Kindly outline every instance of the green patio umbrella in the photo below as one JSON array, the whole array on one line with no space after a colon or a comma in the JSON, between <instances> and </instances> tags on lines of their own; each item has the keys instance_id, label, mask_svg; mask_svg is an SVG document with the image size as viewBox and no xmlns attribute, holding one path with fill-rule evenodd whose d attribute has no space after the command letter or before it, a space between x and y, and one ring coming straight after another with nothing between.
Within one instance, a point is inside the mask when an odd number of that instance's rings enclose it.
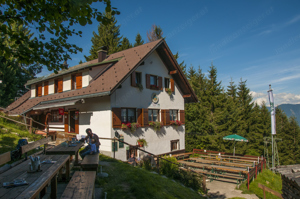
<instances>
[{"instance_id":1,"label":"green patio umbrella","mask_svg":"<svg viewBox=\"0 0 300 199\"><path fill-rule=\"evenodd\" d=\"M234 141L234 150L233 155L235 155L235 142L238 141L244 142L248 142L249 141L245 138L236 134L232 134L234 135L230 135L223 137L223 140L230 140Z\"/></svg>"}]
</instances>

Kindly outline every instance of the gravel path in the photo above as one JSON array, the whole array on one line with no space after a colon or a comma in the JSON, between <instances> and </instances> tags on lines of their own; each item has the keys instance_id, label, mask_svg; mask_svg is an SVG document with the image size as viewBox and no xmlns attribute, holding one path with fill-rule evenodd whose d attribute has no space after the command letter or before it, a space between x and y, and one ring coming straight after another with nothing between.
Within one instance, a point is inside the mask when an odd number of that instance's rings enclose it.
<instances>
[{"instance_id":1,"label":"gravel path","mask_svg":"<svg viewBox=\"0 0 300 199\"><path fill-rule=\"evenodd\" d=\"M207 182L207 186L209 198L223 199L228 198L236 197L240 197L248 199L258 199L258 197L254 194L244 194L240 193L243 191L239 190L236 190L236 185L237 184L233 183L226 182L220 181L215 180L211 182Z\"/></svg>"}]
</instances>

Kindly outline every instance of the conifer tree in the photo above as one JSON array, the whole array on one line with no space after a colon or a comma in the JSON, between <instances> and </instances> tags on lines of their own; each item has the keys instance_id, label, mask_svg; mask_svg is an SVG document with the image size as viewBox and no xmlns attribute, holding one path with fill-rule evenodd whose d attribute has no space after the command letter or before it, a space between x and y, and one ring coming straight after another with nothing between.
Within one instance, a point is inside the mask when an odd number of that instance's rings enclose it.
<instances>
[{"instance_id":1,"label":"conifer tree","mask_svg":"<svg viewBox=\"0 0 300 199\"><path fill-rule=\"evenodd\" d=\"M186 70L186 65L184 61L183 60L180 64L179 62L179 65L185 76L187 75ZM178 51L174 56L177 61L178 61L179 55Z\"/></svg>"},{"instance_id":2,"label":"conifer tree","mask_svg":"<svg viewBox=\"0 0 300 199\"><path fill-rule=\"evenodd\" d=\"M121 52L121 50L125 50L131 48L132 48L132 44L129 42L128 38L124 37L123 38L123 39L121 43L120 50Z\"/></svg>"},{"instance_id":3,"label":"conifer tree","mask_svg":"<svg viewBox=\"0 0 300 199\"><path fill-rule=\"evenodd\" d=\"M120 25L116 25L117 21L114 16L112 16L110 12L106 12L104 16L112 22L107 24L101 23L98 26L98 33L93 32L93 36L91 40L92 42L92 46L90 50L90 54L89 56L85 56L87 62L88 61L98 58L98 51L101 50L100 47L105 46L108 48L108 52L106 53L111 54L120 51L120 48L122 36L120 36Z\"/></svg>"},{"instance_id":4,"label":"conifer tree","mask_svg":"<svg viewBox=\"0 0 300 199\"><path fill-rule=\"evenodd\" d=\"M134 47L144 44L144 41L141 36L139 32L136 36L135 40Z\"/></svg>"},{"instance_id":5,"label":"conifer tree","mask_svg":"<svg viewBox=\"0 0 300 199\"><path fill-rule=\"evenodd\" d=\"M163 36L163 32L160 26L156 26L155 24L153 25L152 26L152 27L150 31L147 31L147 37L149 42L155 41L161 39L166 39Z\"/></svg>"}]
</instances>

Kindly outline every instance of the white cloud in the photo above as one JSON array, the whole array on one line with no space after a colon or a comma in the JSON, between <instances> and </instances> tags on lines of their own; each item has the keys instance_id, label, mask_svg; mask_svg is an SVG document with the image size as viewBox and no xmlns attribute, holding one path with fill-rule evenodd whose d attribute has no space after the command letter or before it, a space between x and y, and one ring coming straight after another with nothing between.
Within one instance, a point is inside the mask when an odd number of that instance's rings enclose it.
<instances>
[{"instance_id":1,"label":"white cloud","mask_svg":"<svg viewBox=\"0 0 300 199\"><path fill-rule=\"evenodd\" d=\"M300 95L298 95L291 93L277 93L279 94L274 94L275 107L276 106L283 104L300 104ZM264 101L268 107L269 105L268 94L266 93L257 93L253 91L250 92L250 93L253 98L253 101L259 105L262 105Z\"/></svg>"},{"instance_id":2,"label":"white cloud","mask_svg":"<svg viewBox=\"0 0 300 199\"><path fill-rule=\"evenodd\" d=\"M288 25L295 23L300 20L300 15L295 16L293 19L292 19L285 24Z\"/></svg>"}]
</instances>

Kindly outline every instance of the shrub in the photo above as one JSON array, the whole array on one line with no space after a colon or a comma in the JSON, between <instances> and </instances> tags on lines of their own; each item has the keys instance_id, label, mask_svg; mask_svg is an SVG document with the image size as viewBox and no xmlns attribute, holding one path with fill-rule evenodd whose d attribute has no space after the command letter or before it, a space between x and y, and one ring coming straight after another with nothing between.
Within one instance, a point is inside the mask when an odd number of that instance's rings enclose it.
<instances>
[{"instance_id":1,"label":"shrub","mask_svg":"<svg viewBox=\"0 0 300 199\"><path fill-rule=\"evenodd\" d=\"M160 173L169 177L174 177L178 171L178 165L170 163L171 162L176 163L177 163L177 159L174 157L165 156L163 157L164 159L160 159L160 163L159 161L160 167ZM168 161L163 160L165 159L168 160ZM169 160L170 162L168 162Z\"/></svg>"}]
</instances>

